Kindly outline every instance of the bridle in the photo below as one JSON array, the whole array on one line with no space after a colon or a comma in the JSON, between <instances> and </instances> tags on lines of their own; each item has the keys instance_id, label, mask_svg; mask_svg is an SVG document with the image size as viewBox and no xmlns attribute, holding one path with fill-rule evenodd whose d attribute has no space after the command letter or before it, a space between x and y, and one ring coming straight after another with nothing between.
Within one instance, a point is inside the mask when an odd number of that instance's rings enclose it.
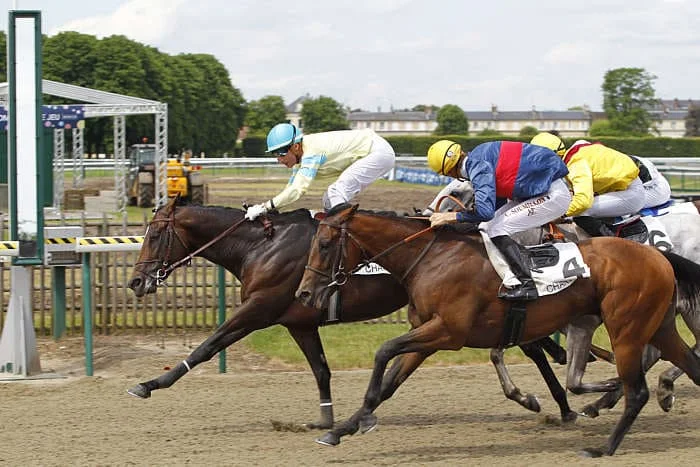
<instances>
[{"instance_id":1,"label":"bridle","mask_svg":"<svg viewBox=\"0 0 700 467\"><path fill-rule=\"evenodd\" d=\"M155 223L167 223L165 232L167 236L165 259L154 259L138 261L135 265L154 263L161 262L161 267L155 271L155 276L151 273L145 274L149 277L155 279L157 286L163 285L165 281L174 270L183 265L189 265L194 257L220 240L225 236L237 229L240 225L246 221L245 217L222 232L213 239L203 245L192 252L188 244L179 233L175 225L175 209L172 209L168 218L152 219L149 226ZM170 258L174 242L173 238L177 239L185 250L189 253L185 257L170 264Z\"/></svg>"},{"instance_id":2,"label":"bridle","mask_svg":"<svg viewBox=\"0 0 700 467\"><path fill-rule=\"evenodd\" d=\"M428 227L394 244L372 257L368 257L367 251L361 243L347 228L347 221L340 225L335 225L324 220L318 226L326 226L340 231L340 238L331 273L312 267L307 261L306 269L331 281L326 288L343 286L351 275L367 265L388 254L400 246L407 244L425 233L433 230L433 227ZM348 237L359 248L362 253L362 260L350 271L346 273L344 264L347 253L347 241ZM437 236L435 234L430 241L399 280L402 284L406 278L413 269L425 256L436 240Z\"/></svg>"}]
</instances>

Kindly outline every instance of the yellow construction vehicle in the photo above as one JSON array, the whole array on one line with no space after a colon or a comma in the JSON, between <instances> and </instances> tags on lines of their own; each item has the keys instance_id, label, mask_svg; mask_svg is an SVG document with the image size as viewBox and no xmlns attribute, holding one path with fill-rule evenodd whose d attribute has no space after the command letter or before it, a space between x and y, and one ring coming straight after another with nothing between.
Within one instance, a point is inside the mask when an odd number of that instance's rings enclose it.
<instances>
[{"instance_id":1,"label":"yellow construction vehicle","mask_svg":"<svg viewBox=\"0 0 700 467\"><path fill-rule=\"evenodd\" d=\"M129 173L127 183L127 192L130 205L137 205L141 207L150 207L154 206L155 190L155 171L156 145L150 144L135 144L130 147L129 156ZM205 188L200 171L201 167L190 165L191 151L185 151L182 156L175 158L169 158L167 164L167 193L169 198L179 195L184 199L194 203L203 204Z\"/></svg>"}]
</instances>

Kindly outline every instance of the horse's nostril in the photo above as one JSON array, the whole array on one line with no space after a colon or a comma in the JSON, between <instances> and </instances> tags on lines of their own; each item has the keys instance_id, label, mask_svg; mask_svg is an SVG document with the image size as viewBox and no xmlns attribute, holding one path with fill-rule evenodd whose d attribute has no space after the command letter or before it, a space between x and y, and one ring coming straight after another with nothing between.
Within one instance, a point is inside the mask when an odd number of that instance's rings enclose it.
<instances>
[{"instance_id":1,"label":"horse's nostril","mask_svg":"<svg viewBox=\"0 0 700 467\"><path fill-rule=\"evenodd\" d=\"M137 277L130 281L128 285L130 289L134 290L140 286L142 282L141 278Z\"/></svg>"}]
</instances>

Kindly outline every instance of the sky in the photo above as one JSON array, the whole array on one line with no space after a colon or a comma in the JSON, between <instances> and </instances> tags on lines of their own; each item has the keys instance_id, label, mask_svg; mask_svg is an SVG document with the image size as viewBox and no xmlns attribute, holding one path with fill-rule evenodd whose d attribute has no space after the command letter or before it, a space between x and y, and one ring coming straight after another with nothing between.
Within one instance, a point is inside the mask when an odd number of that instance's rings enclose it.
<instances>
[{"instance_id":1,"label":"sky","mask_svg":"<svg viewBox=\"0 0 700 467\"><path fill-rule=\"evenodd\" d=\"M267 95L281 95L288 104L301 95L328 96L353 109L376 110L404 109L419 105L457 104L464 110L490 110L493 104L500 110L561 110L586 104L593 110L602 110L601 86L607 70L625 67L641 67L658 78L653 83L658 98L700 99L700 0L493 0L489 2L469 0L189 0L1 0L3 9L42 10L43 33L52 36L62 31L76 31L101 37L120 34L169 54L202 53L214 55L229 71L232 83L249 102ZM2 14L0 27L7 31L7 14Z\"/></svg>"}]
</instances>

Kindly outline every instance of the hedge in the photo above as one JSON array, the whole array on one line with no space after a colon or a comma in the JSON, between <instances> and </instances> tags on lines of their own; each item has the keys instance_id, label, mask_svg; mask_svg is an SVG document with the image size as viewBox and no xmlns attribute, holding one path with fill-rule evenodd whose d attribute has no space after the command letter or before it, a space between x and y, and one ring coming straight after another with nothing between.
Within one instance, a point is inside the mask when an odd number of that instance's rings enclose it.
<instances>
[{"instance_id":1,"label":"hedge","mask_svg":"<svg viewBox=\"0 0 700 467\"><path fill-rule=\"evenodd\" d=\"M600 142L623 153L646 157L700 157L700 138L623 137L601 137L588 140ZM529 142L530 138L526 138L515 136L503 136L473 137L461 135L448 135L444 136L390 136L385 137L398 155L425 155L431 144L440 139L449 139L461 144L463 149L467 152L483 142L503 140ZM266 148L266 137L256 135L243 139L243 155L247 157L263 156ZM567 147L580 138L563 138Z\"/></svg>"}]
</instances>

